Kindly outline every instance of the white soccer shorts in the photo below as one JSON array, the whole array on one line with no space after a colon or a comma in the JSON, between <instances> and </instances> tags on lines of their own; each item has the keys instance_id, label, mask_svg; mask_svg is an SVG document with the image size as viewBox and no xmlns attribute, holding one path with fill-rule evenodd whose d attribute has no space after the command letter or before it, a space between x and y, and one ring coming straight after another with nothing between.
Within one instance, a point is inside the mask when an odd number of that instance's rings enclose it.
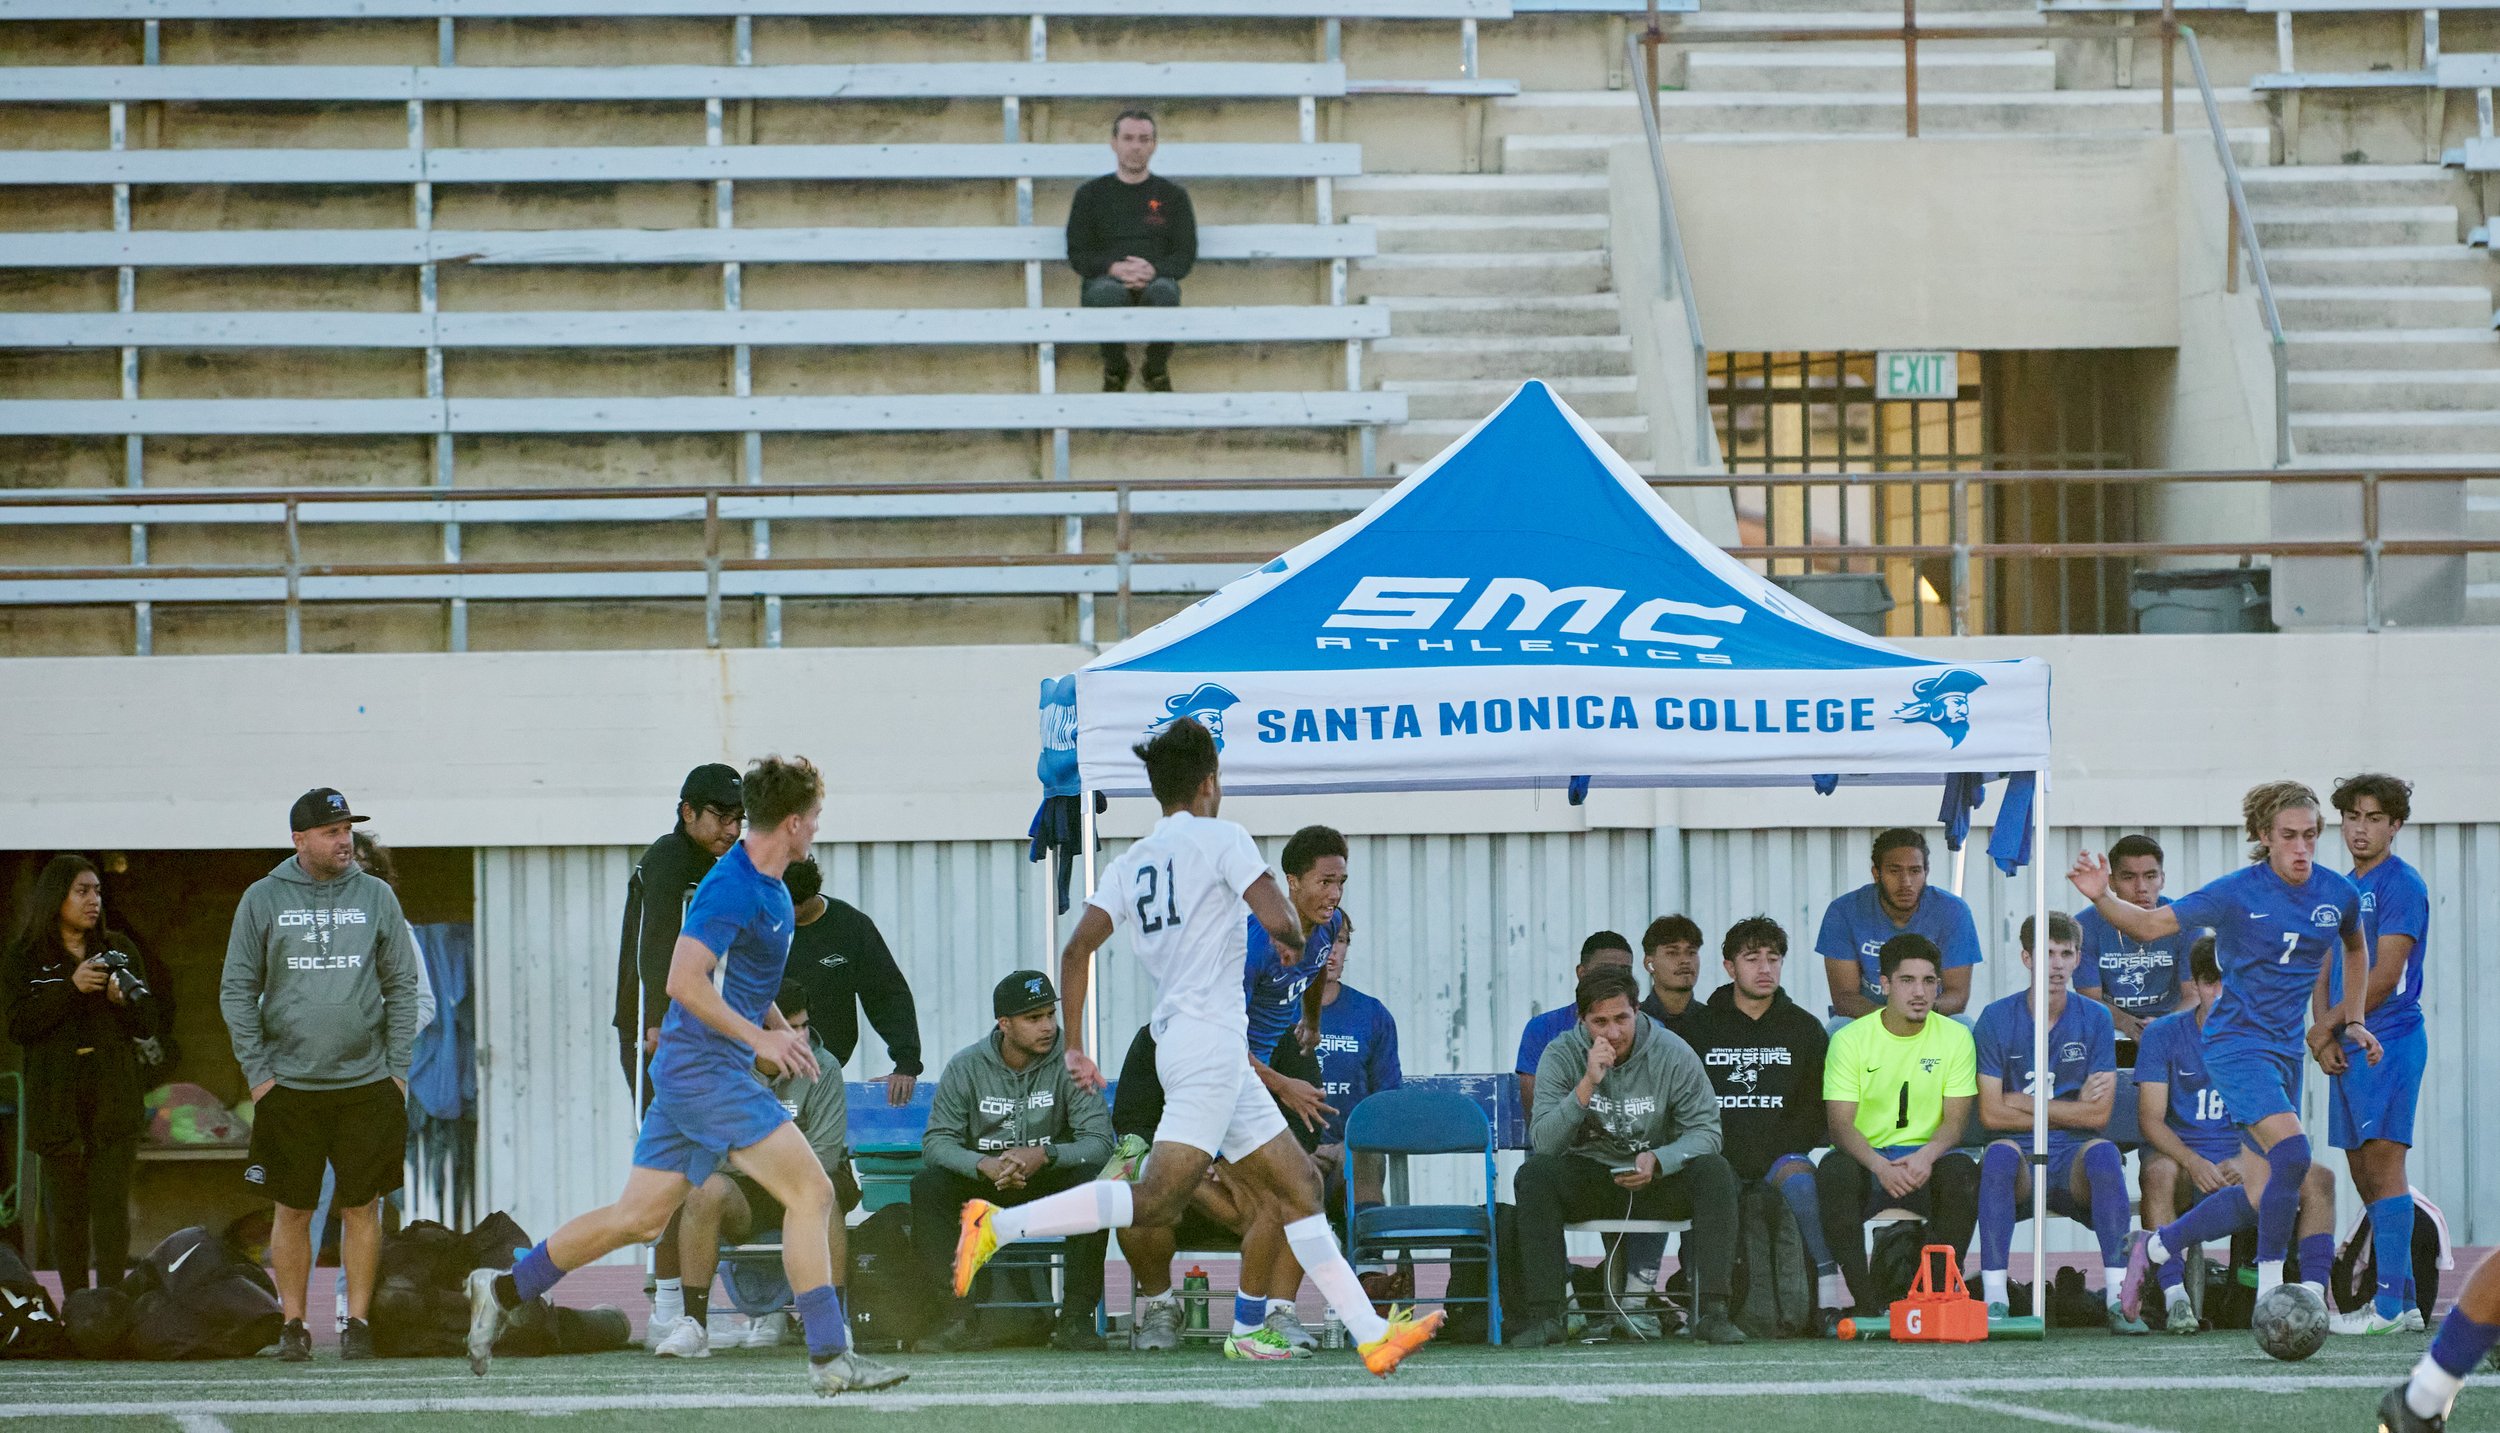
<instances>
[{"instance_id":1,"label":"white soccer shorts","mask_svg":"<svg viewBox=\"0 0 2500 1433\"><path fill-rule=\"evenodd\" d=\"M1245 1037L1240 1031L1191 1020L1173 1020L1157 1035L1157 1073L1165 1094L1164 1108L1155 1135L1155 1141L1181 1143L1224 1159L1242 1159L1288 1130L1282 1112L1250 1066Z\"/></svg>"}]
</instances>

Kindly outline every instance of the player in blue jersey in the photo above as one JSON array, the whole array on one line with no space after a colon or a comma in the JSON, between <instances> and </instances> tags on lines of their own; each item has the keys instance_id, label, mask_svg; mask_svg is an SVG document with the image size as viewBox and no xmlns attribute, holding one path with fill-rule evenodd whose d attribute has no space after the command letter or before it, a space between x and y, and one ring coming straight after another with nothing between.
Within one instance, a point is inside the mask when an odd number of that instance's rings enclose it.
<instances>
[{"instance_id":1,"label":"player in blue jersey","mask_svg":"<svg viewBox=\"0 0 2500 1433\"><path fill-rule=\"evenodd\" d=\"M2205 1026L2208 1072L2234 1120L2265 1158L2269 1177L2256 1205L2258 1297L2280 1285L2312 1160L2297 1110L2302 1045L2330 1075L2343 1072L2348 1034L2368 1063L2376 1063L2381 1050L2359 1017L2367 964L2358 891L2348 879L2313 862L2322 825L2316 793L2301 783L2285 781L2253 787L2242 799L2244 831L2252 843L2250 864L2163 908L2140 908L2111 893L2109 863L2095 851L2080 853L2069 875L2073 884L2117 930L2139 941L2155 941L2183 928L2206 927L2215 931L2224 990ZM2237 1222L2245 1195L2235 1189L2217 1192L2187 1216L2131 1243L2121 1306L2138 1316L2143 1279L2149 1268L2204 1237L2207 1226ZM2309 995L2327 963L2341 955L2350 994L2327 1020L2306 1028Z\"/></svg>"},{"instance_id":2,"label":"player in blue jersey","mask_svg":"<svg viewBox=\"0 0 2500 1433\"><path fill-rule=\"evenodd\" d=\"M1958 1016L1967 1006L1973 969L1984 957L1969 906L1955 893L1928 884L1928 847L1925 835L1905 827L1880 832L1871 844L1871 883L1833 899L1825 911L1814 948L1824 962L1832 1015L1855 1019L1883 1008L1885 1001L1879 964L1881 947L1905 931L1926 937L1942 955L1942 988L1933 1012Z\"/></svg>"},{"instance_id":3,"label":"player in blue jersey","mask_svg":"<svg viewBox=\"0 0 2500 1433\"><path fill-rule=\"evenodd\" d=\"M2147 1229L2171 1223L2182 1196L2198 1201L2227 1190L2238 1192L2209 1212L2235 1214L2236 1222L2200 1236L2214 1239L2255 1224L2254 1198L2261 1198L2268 1176L2268 1164L2246 1145L2206 1067L2204 1026L2223 987L2212 934L2192 945L2180 988L2185 1007L2146 1026L2135 1067L2139 1122L2145 1140L2140 1169ZM2301 1195L2298 1229L2303 1279L2323 1288L2333 1225L2334 1182L2324 1166L2313 1162ZM2197 1334L2199 1322L2184 1289L2184 1241L2158 1266L2157 1279L2165 1300L2165 1331L2177 1335Z\"/></svg>"},{"instance_id":4,"label":"player in blue jersey","mask_svg":"<svg viewBox=\"0 0 2500 1433\"><path fill-rule=\"evenodd\" d=\"M785 1208L783 1261L809 1344L809 1383L819 1395L891 1387L907 1376L850 1350L844 1308L831 1274L844 1254L832 1183L801 1130L756 1073L820 1075L806 1034L788 1028L771 1002L781 985L796 915L781 874L812 847L822 802L822 777L807 760L764 757L741 782L747 832L705 875L686 910L665 983L671 1005L661 1025L651 1075L654 1098L641 1127L624 1192L611 1206L574 1218L520 1258L509 1273L478 1268L466 1280L471 1312L467 1349L474 1373L486 1372L497 1337L571 1271L630 1244L656 1239L694 1188L725 1162L761 1185Z\"/></svg>"},{"instance_id":5,"label":"player in blue jersey","mask_svg":"<svg viewBox=\"0 0 2500 1433\"><path fill-rule=\"evenodd\" d=\"M2081 994L2110 1007L2119 1039L2136 1041L2150 1021L2182 1007L2181 984L2187 977L2187 953L2199 931L2184 930L2151 943L2132 940L2116 930L2095 910L2088 908L2076 914L2082 941L2076 986ZM2121 899L2148 910L2171 903L2161 893L2166 879L2163 850L2151 837L2139 833L2123 836L2109 848L2111 890Z\"/></svg>"},{"instance_id":6,"label":"player in blue jersey","mask_svg":"<svg viewBox=\"0 0 2500 1433\"><path fill-rule=\"evenodd\" d=\"M2417 870L2391 850L2410 813L2410 784L2390 775L2371 772L2341 780L2332 794L2345 847L2351 856L2372 963L2363 1004L2367 1026L2386 1053L2376 1065L2352 1063L2331 1082L2330 1143L2345 1152L2353 1184L2369 1208L2378 1284L2373 1303L2336 1317L2332 1326L2337 1334L2368 1335L2422 1328L2421 1312L2408 1291L2415 1207L2405 1169L2426 1061L2426 1039L2420 1002L2429 909L2427 887ZM2319 1011L2342 1000L2341 969L2330 966L2329 981L2313 998Z\"/></svg>"},{"instance_id":7,"label":"player in blue jersey","mask_svg":"<svg viewBox=\"0 0 2500 1433\"><path fill-rule=\"evenodd\" d=\"M2118 1309L2130 1212L2123 1153L2100 1134L2108 1121L2116 1085L2114 1025L2106 1007L2070 992L2081 940L2075 922L2063 913L2050 912L2043 945L2035 945L2035 918L2026 918L2019 929L2025 966L2040 968L2050 1064L2047 1146L2049 1211L2091 1226L2102 1251L2108 1329L2114 1335L2142 1335L2149 1329ZM1983 1128L1999 1135L1982 1154L1979 1208L1983 1296L1992 1318L2008 1313L2008 1270L2012 1230L2032 1191L2027 1164L2035 1105L2042 1083L2033 1069L2034 1019L2031 990L2025 988L1983 1007L1974 1032L1978 1078L1978 1111Z\"/></svg>"}]
</instances>

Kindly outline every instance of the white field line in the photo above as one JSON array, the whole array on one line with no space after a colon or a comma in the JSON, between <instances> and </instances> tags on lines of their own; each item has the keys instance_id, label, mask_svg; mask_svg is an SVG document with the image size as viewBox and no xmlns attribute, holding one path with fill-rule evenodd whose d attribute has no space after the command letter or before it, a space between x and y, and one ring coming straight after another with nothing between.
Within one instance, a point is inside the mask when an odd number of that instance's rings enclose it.
<instances>
[{"instance_id":1,"label":"white field line","mask_svg":"<svg viewBox=\"0 0 2500 1433\"><path fill-rule=\"evenodd\" d=\"M1929 1402L2063 1427L2086 1430L2090 1433L2166 1433L2143 1425L2122 1423L2022 1405L1969 1397L1949 1392L1928 1392L1922 1395Z\"/></svg>"},{"instance_id":2,"label":"white field line","mask_svg":"<svg viewBox=\"0 0 2500 1433\"><path fill-rule=\"evenodd\" d=\"M1228 1384L1124 1390L1123 1402L1170 1406L1223 1406L1360 1402L1409 1403L1485 1400L1560 1401L1566 1393L1602 1392L1614 1399L1801 1398L2103 1392L2243 1391L2280 1393L2332 1389L2376 1389L2387 1383L2387 1374L2342 1375L1945 1379L1910 1388L1898 1380L1624 1383L1562 1389L1542 1384L1431 1384L1414 1381L1267 1387ZM500 1395L404 1398L204 1399L78 1403L0 1403L0 1419L151 1416L344 1415L447 1413L575 1413L816 1407L823 1401L809 1394L667 1393L647 1389L610 1395ZM938 1393L884 1393L845 1396L840 1405L865 1412L989 1407L1100 1406L1102 1388L1060 1390L1005 1389Z\"/></svg>"}]
</instances>

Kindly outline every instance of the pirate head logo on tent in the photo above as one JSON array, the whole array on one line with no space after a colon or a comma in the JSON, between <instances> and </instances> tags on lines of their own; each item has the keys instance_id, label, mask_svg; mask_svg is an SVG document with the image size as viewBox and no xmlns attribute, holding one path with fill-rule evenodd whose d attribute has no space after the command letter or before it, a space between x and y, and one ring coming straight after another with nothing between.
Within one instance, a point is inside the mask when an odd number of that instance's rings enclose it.
<instances>
[{"instance_id":1,"label":"pirate head logo on tent","mask_svg":"<svg viewBox=\"0 0 2500 1433\"><path fill-rule=\"evenodd\" d=\"M1148 728L1149 738L1180 718L1194 719L1209 730L1219 752L1224 746L1223 713L1239 703L1239 697L1217 683L1202 683L1191 692L1166 698L1167 714Z\"/></svg>"},{"instance_id":2,"label":"pirate head logo on tent","mask_svg":"<svg viewBox=\"0 0 2500 1433\"><path fill-rule=\"evenodd\" d=\"M1893 719L1906 723L1932 725L1949 737L1952 745L1959 747L1970 729L1970 694L1987 684L1983 678L1967 670L1955 669L1920 681L1913 686L1909 700L1896 710Z\"/></svg>"}]
</instances>

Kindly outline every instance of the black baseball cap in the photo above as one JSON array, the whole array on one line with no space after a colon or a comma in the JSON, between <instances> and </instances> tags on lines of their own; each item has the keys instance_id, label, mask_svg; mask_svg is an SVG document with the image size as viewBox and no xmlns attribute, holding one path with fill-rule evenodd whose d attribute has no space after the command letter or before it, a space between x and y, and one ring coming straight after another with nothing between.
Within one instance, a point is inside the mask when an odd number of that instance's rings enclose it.
<instances>
[{"instance_id":1,"label":"black baseball cap","mask_svg":"<svg viewBox=\"0 0 2500 1433\"><path fill-rule=\"evenodd\" d=\"M1001 1018L1019 1015L1057 1004L1057 996L1052 982L1044 972L1029 969L1014 972L998 983L993 992L994 1017Z\"/></svg>"},{"instance_id":2,"label":"black baseball cap","mask_svg":"<svg viewBox=\"0 0 2500 1433\"><path fill-rule=\"evenodd\" d=\"M345 797L336 789L324 787L307 791L294 802L290 812L291 831L302 832L341 822L362 823L370 818L353 814Z\"/></svg>"},{"instance_id":3,"label":"black baseball cap","mask_svg":"<svg viewBox=\"0 0 2500 1433\"><path fill-rule=\"evenodd\" d=\"M743 811L742 781L739 772L732 766L721 763L707 763L690 770L681 787L680 800L700 808L711 807L737 811Z\"/></svg>"}]
</instances>

